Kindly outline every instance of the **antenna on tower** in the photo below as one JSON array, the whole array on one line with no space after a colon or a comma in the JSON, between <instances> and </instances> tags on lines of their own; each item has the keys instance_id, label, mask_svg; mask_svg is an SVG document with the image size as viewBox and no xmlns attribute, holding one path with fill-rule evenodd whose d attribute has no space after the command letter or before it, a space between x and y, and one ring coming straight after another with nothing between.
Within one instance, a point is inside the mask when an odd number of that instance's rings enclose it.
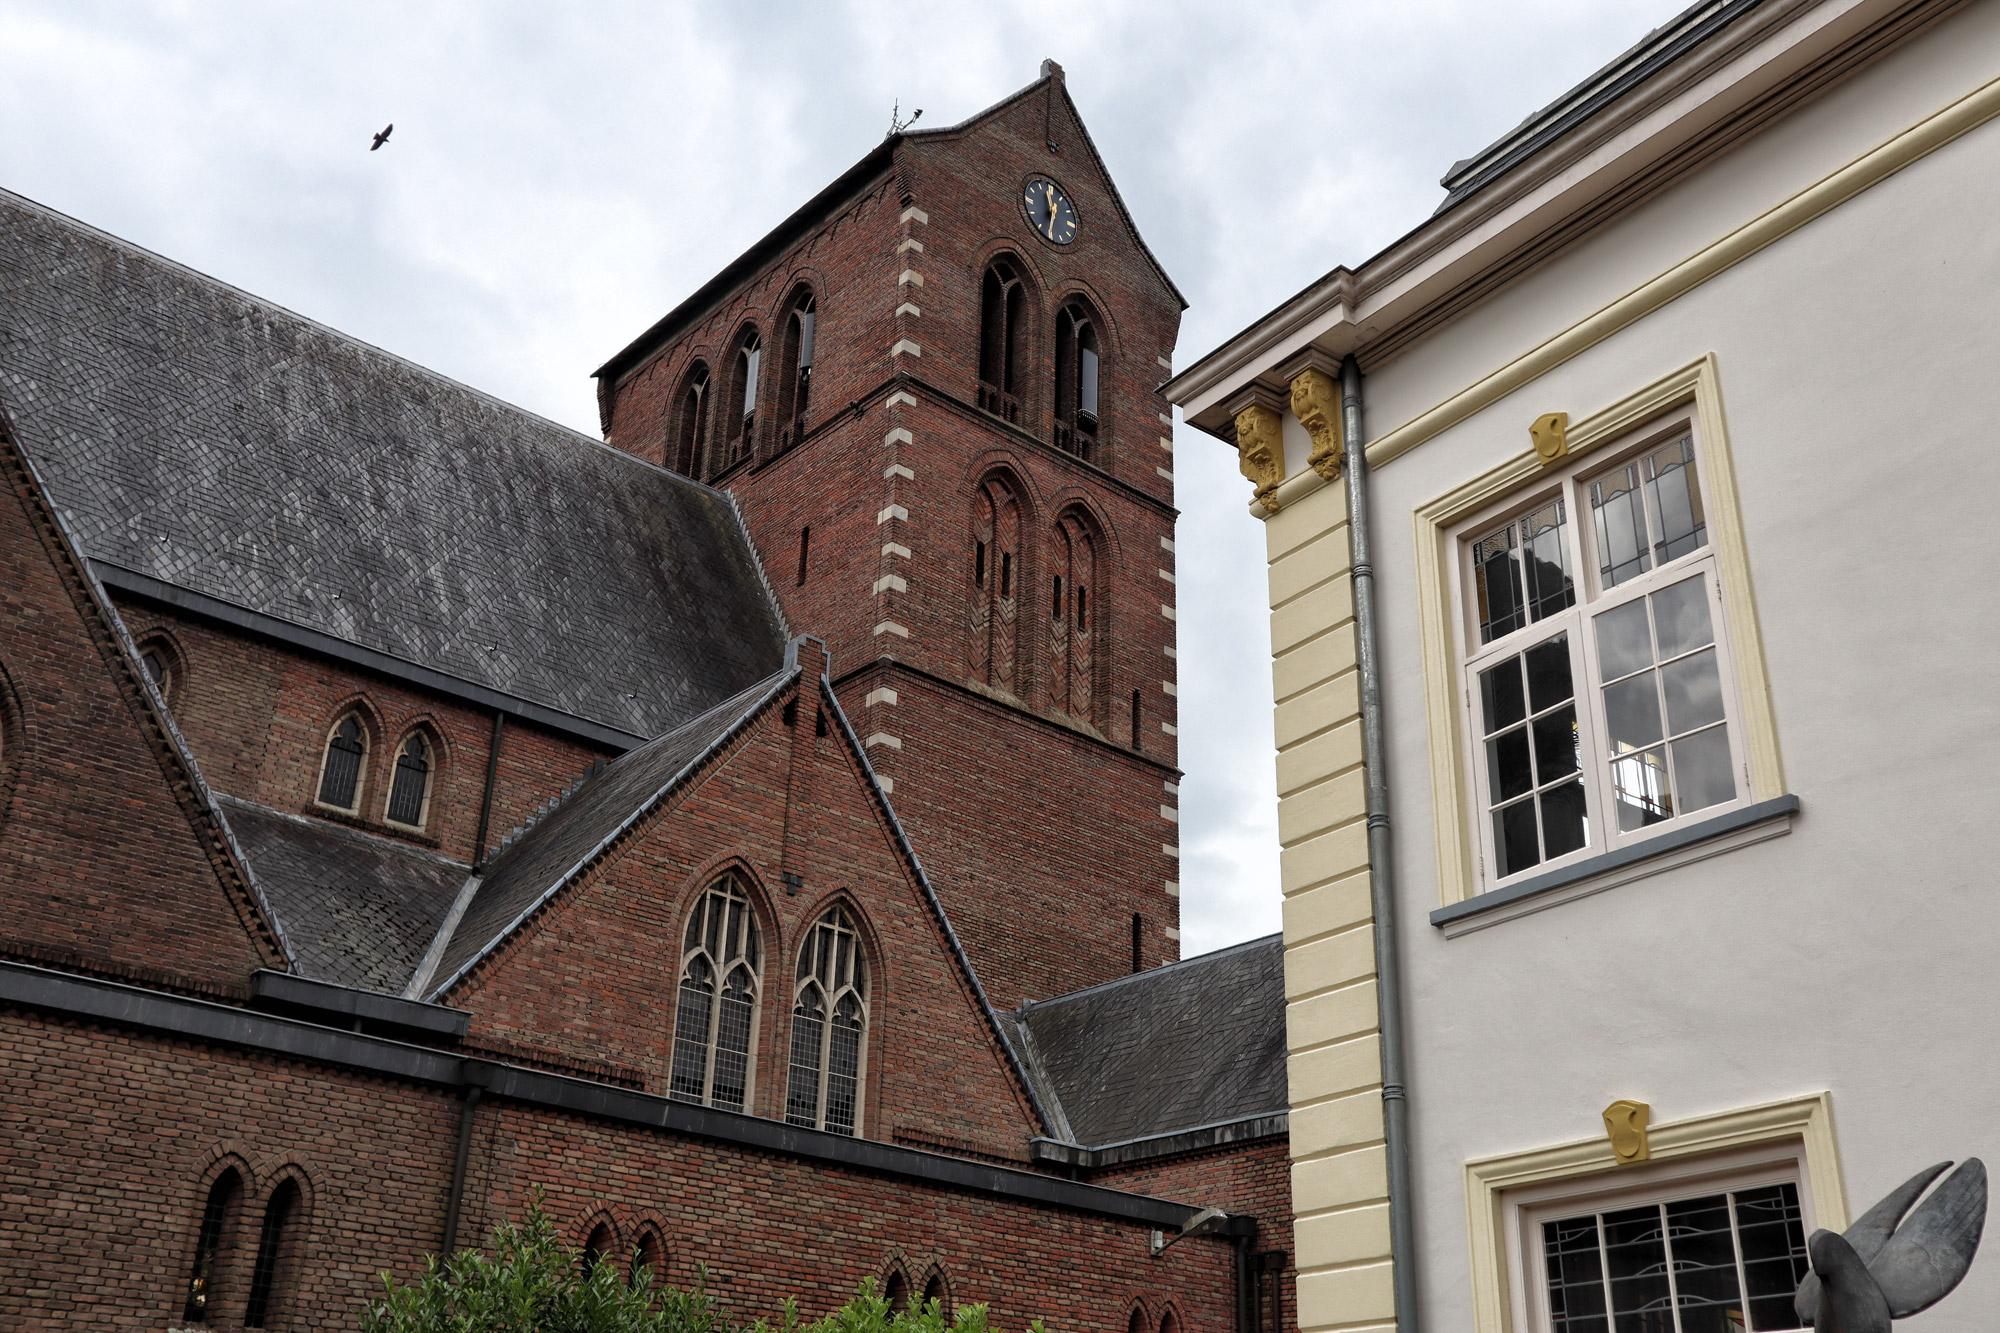
<instances>
[{"instance_id":1,"label":"antenna on tower","mask_svg":"<svg viewBox=\"0 0 2000 1333\"><path fill-rule=\"evenodd\" d=\"M892 114L891 127L887 134L892 135L900 133L919 120L924 112L921 108L916 109L907 120L900 119L900 102L897 98L892 107Z\"/></svg>"}]
</instances>

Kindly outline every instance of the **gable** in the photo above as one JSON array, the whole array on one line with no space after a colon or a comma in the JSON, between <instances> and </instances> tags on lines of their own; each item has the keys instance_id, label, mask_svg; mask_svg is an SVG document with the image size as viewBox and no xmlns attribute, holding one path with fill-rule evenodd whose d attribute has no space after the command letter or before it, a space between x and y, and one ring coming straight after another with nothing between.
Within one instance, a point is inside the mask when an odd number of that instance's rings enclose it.
<instances>
[{"instance_id":1,"label":"gable","mask_svg":"<svg viewBox=\"0 0 2000 1333\"><path fill-rule=\"evenodd\" d=\"M4 417L0 417L0 759L0 952L193 989L239 993L255 968L287 966L279 935L236 859L204 785L149 688L143 685L128 637L86 572Z\"/></svg>"}]
</instances>

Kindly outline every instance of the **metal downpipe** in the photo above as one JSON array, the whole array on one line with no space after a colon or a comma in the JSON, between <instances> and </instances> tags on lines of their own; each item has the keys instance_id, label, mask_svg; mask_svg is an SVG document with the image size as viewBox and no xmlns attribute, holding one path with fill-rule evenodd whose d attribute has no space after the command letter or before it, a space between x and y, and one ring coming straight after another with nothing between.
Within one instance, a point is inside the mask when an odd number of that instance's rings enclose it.
<instances>
[{"instance_id":1,"label":"metal downpipe","mask_svg":"<svg viewBox=\"0 0 2000 1333\"><path fill-rule=\"evenodd\" d=\"M1383 1105L1396 1325L1399 1333L1416 1333L1419 1328L1409 1158L1399 944L1386 769L1386 752L1369 505L1369 475L1362 430L1361 375L1356 357L1348 355L1341 366L1344 470L1346 477L1366 781L1366 801L1383 1085Z\"/></svg>"}]
</instances>

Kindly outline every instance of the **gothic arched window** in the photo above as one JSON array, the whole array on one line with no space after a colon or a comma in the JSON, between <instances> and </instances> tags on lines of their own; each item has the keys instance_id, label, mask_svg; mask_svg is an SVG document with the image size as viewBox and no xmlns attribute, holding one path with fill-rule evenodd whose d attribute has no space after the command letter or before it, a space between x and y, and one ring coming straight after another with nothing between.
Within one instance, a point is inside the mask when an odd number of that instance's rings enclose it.
<instances>
[{"instance_id":1,"label":"gothic arched window","mask_svg":"<svg viewBox=\"0 0 2000 1333\"><path fill-rule=\"evenodd\" d=\"M780 367L778 448L782 449L794 444L803 435L807 419L813 370L816 315L816 301L810 289L802 288L794 296L785 321L785 347Z\"/></svg>"},{"instance_id":2,"label":"gothic arched window","mask_svg":"<svg viewBox=\"0 0 2000 1333\"><path fill-rule=\"evenodd\" d=\"M648 1222L641 1225L635 1250L634 1265L629 1275L631 1285L639 1285L641 1269L646 1270L650 1277L650 1285L662 1283L667 1262L667 1251L664 1238L656 1224Z\"/></svg>"},{"instance_id":3,"label":"gothic arched window","mask_svg":"<svg viewBox=\"0 0 2000 1333\"><path fill-rule=\"evenodd\" d=\"M292 1258L292 1236L301 1201L301 1191L296 1181L288 1178L277 1187L266 1205L243 1326L254 1329L265 1328L279 1311L274 1297L278 1287L281 1264Z\"/></svg>"},{"instance_id":4,"label":"gothic arched window","mask_svg":"<svg viewBox=\"0 0 2000 1333\"><path fill-rule=\"evenodd\" d=\"M708 456L708 438L710 427L710 375L705 364L697 362L688 373L680 398L673 467L683 475L697 479L702 479L711 462Z\"/></svg>"},{"instance_id":5,"label":"gothic arched window","mask_svg":"<svg viewBox=\"0 0 2000 1333\"><path fill-rule=\"evenodd\" d=\"M1024 694L1016 631L1020 566L1021 505L1013 489L1000 477L989 477L976 491L972 529L968 664L973 679L1016 695Z\"/></svg>"},{"instance_id":6,"label":"gothic arched window","mask_svg":"<svg viewBox=\"0 0 2000 1333\"><path fill-rule=\"evenodd\" d=\"M1019 270L1012 260L1001 258L989 267L982 280L978 406L1016 425L1020 420L1020 397L1025 345L1026 289Z\"/></svg>"},{"instance_id":7,"label":"gothic arched window","mask_svg":"<svg viewBox=\"0 0 2000 1333\"><path fill-rule=\"evenodd\" d=\"M946 1320L952 1319L955 1312L947 1281L943 1272L940 1270L932 1272L925 1286L922 1299L925 1306L934 1301L938 1303L940 1311Z\"/></svg>"},{"instance_id":8,"label":"gothic arched window","mask_svg":"<svg viewBox=\"0 0 2000 1333\"><path fill-rule=\"evenodd\" d=\"M1083 720L1097 721L1101 699L1096 677L1102 654L1102 635L1098 628L1098 541L1086 516L1074 510L1064 515L1056 525L1050 557L1052 561L1049 681L1052 707Z\"/></svg>"},{"instance_id":9,"label":"gothic arched window","mask_svg":"<svg viewBox=\"0 0 2000 1333\"><path fill-rule=\"evenodd\" d=\"M670 1096L735 1111L743 1111L749 1102L760 988L761 938L753 906L739 881L726 875L702 895L690 918L684 938Z\"/></svg>"},{"instance_id":10,"label":"gothic arched window","mask_svg":"<svg viewBox=\"0 0 2000 1333\"><path fill-rule=\"evenodd\" d=\"M754 450L756 424L755 420L762 354L761 339L753 328L746 332L739 344L734 358L730 394L722 410L727 414L727 457L722 466L731 466Z\"/></svg>"},{"instance_id":11,"label":"gothic arched window","mask_svg":"<svg viewBox=\"0 0 2000 1333\"><path fill-rule=\"evenodd\" d=\"M1099 402L1099 339L1092 320L1081 305L1071 303L1058 313L1056 324L1056 445L1088 461L1100 435Z\"/></svg>"},{"instance_id":12,"label":"gothic arched window","mask_svg":"<svg viewBox=\"0 0 2000 1333\"><path fill-rule=\"evenodd\" d=\"M433 747L421 729L410 733L397 753L386 815L389 821L416 828L424 827L432 785Z\"/></svg>"},{"instance_id":13,"label":"gothic arched window","mask_svg":"<svg viewBox=\"0 0 2000 1333\"><path fill-rule=\"evenodd\" d=\"M860 1114L861 1086L866 1045L868 976L857 932L846 910L837 907L827 912L809 929L801 945L796 969L787 1114L787 1123L849 1135L855 1134Z\"/></svg>"},{"instance_id":14,"label":"gothic arched window","mask_svg":"<svg viewBox=\"0 0 2000 1333\"><path fill-rule=\"evenodd\" d=\"M351 814L358 810L360 782L367 749L367 733L358 716L351 713L340 719L329 735L323 755L318 801L322 804Z\"/></svg>"},{"instance_id":15,"label":"gothic arched window","mask_svg":"<svg viewBox=\"0 0 2000 1333\"><path fill-rule=\"evenodd\" d=\"M216 1307L214 1277L224 1236L233 1221L243 1190L241 1177L234 1168L224 1170L211 1185L200 1220L195 1253L187 1287L183 1318L192 1322L206 1322Z\"/></svg>"}]
</instances>

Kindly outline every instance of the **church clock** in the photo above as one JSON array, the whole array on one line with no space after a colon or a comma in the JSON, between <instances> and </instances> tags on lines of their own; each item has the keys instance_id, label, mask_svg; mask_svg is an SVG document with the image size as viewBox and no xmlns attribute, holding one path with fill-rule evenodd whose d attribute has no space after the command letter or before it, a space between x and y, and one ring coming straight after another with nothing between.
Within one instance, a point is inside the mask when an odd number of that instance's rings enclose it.
<instances>
[{"instance_id":1,"label":"church clock","mask_svg":"<svg viewBox=\"0 0 2000 1333\"><path fill-rule=\"evenodd\" d=\"M1065 193L1052 182L1038 177L1028 181L1024 189L1023 202L1027 216L1036 231L1054 244L1065 245L1073 240L1078 229L1074 208Z\"/></svg>"}]
</instances>

